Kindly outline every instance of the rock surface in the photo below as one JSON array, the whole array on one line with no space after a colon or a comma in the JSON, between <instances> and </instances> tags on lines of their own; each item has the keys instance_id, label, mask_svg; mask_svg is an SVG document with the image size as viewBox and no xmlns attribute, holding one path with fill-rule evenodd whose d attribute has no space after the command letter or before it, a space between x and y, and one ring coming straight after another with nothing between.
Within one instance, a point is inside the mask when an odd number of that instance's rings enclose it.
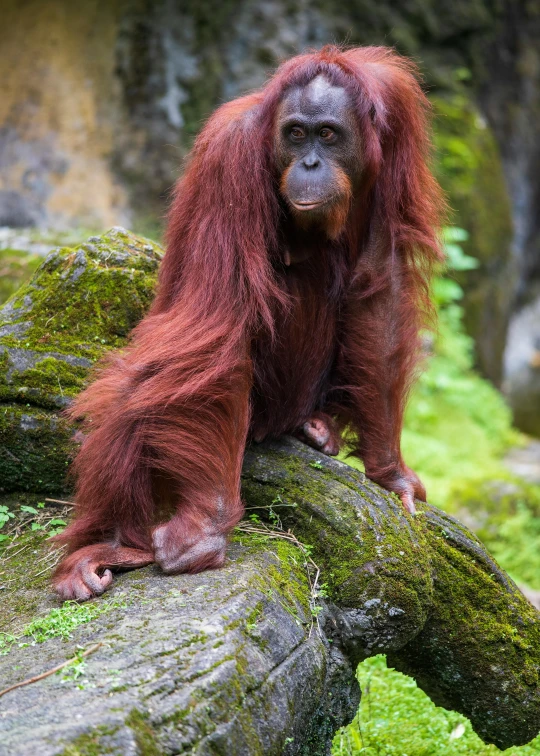
<instances>
[{"instance_id":1,"label":"rock surface","mask_svg":"<svg viewBox=\"0 0 540 756\"><path fill-rule=\"evenodd\" d=\"M525 447L518 447L511 450L507 455L505 461L508 468L517 476L532 484L540 485L540 441L531 440Z\"/></svg>"},{"instance_id":2,"label":"rock surface","mask_svg":"<svg viewBox=\"0 0 540 756\"><path fill-rule=\"evenodd\" d=\"M357 662L373 653L386 653L390 665L412 676L435 703L465 714L481 738L502 748L529 742L540 730L540 625L538 613L470 531L451 516L428 505L419 505L419 514L414 518L406 517L400 502L349 466L321 456L294 441L249 449L244 464L244 496L249 503L269 507L277 500L286 506L279 510L284 526L292 528L299 539L312 545L314 556L329 586L330 596L340 608L339 626L344 646Z\"/></svg>"},{"instance_id":3,"label":"rock surface","mask_svg":"<svg viewBox=\"0 0 540 756\"><path fill-rule=\"evenodd\" d=\"M50 669L101 642L100 648L77 665L0 697L0 755L87 756L92 753L131 754L179 754L254 756L327 755L334 731L354 717L359 693L353 672L361 659L379 652L387 653L391 665L413 676L435 702L468 715L478 735L502 748L530 741L540 729L540 628L538 614L485 551L478 540L454 519L425 504L414 519L405 515L400 502L351 468L292 439L254 446L246 452L242 488L248 509L283 527L266 533L252 523L235 532L225 569L193 576L164 576L154 567L117 577L110 593L78 609L91 612L90 620L70 631L67 641L53 636L63 624L54 612L59 603L43 586L47 578L41 551L32 532L4 551L2 573L9 576L0 613L6 620L0 642L0 678L6 687ZM304 550L284 538L289 529L310 548L326 592L313 593L314 570L308 575ZM75 605L61 608L64 623ZM28 537L26 562L20 559Z\"/></svg>"},{"instance_id":4,"label":"rock surface","mask_svg":"<svg viewBox=\"0 0 540 756\"><path fill-rule=\"evenodd\" d=\"M2 756L116 754L176 754L260 756L327 753L334 730L350 721L358 708L359 691L352 666L340 650L313 627L307 601L306 571L292 563L299 550L281 543L279 550L244 542L231 545L228 564L223 570L192 576L165 577L154 567L122 577L106 599L111 607L94 620L77 628L68 640L53 639L32 647L14 648L0 659L0 687L43 671L74 655L79 647L88 648L99 641L103 645L85 660L84 675L67 681L65 672L11 692L0 699L0 752ZM50 596L42 610L56 602Z\"/></svg>"},{"instance_id":5,"label":"rock surface","mask_svg":"<svg viewBox=\"0 0 540 756\"><path fill-rule=\"evenodd\" d=\"M143 316L152 299L161 252L159 246L117 227L101 237L91 237L87 242L72 249L58 249L50 253L29 283L18 290L0 310L0 492L31 490L58 492L65 488L66 466L70 455L73 430L61 415L69 400L80 391L93 364L107 351L125 345L129 332Z\"/></svg>"},{"instance_id":6,"label":"rock surface","mask_svg":"<svg viewBox=\"0 0 540 756\"><path fill-rule=\"evenodd\" d=\"M540 436L540 293L513 315L510 325L505 353L505 373L504 390L514 414L515 422L520 429L534 436Z\"/></svg>"}]
</instances>

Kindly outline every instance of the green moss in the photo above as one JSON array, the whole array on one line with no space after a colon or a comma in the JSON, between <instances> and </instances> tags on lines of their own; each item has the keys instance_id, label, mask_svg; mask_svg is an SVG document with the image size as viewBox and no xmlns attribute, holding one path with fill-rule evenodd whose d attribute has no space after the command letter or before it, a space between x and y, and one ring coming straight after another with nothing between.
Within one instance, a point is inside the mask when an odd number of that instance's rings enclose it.
<instances>
[{"instance_id":1,"label":"green moss","mask_svg":"<svg viewBox=\"0 0 540 756\"><path fill-rule=\"evenodd\" d=\"M50 571L43 560L47 556L48 548L45 542L47 534L41 531L30 531L20 535L14 543L7 542L0 545L0 583L3 588L0 609L0 631L4 633L19 632L22 624L29 622L39 613L48 611L47 600Z\"/></svg>"},{"instance_id":2,"label":"green moss","mask_svg":"<svg viewBox=\"0 0 540 756\"><path fill-rule=\"evenodd\" d=\"M515 580L535 590L540 590L540 486L526 483L503 471L495 478L480 477L472 480L457 481L453 487L453 496L447 509L463 520L468 522L488 549L511 576Z\"/></svg>"},{"instance_id":3,"label":"green moss","mask_svg":"<svg viewBox=\"0 0 540 756\"><path fill-rule=\"evenodd\" d=\"M21 505L35 508L44 501L39 496L29 494L12 495L0 497L0 504L5 505L16 516L6 527L12 527L12 522L17 524L18 535L0 543L0 585L2 589L2 601L0 605L0 653L7 651L14 640L18 642L42 642L49 638L66 637L80 625L108 612L125 606L124 594L104 598L84 604L69 601L60 607L60 600L51 595L50 588L51 574L58 557L48 541L49 529L45 524L51 519L58 517L59 509L54 507L38 509L40 529L32 531L30 519L35 520L34 516L20 510Z\"/></svg>"},{"instance_id":4,"label":"green moss","mask_svg":"<svg viewBox=\"0 0 540 756\"><path fill-rule=\"evenodd\" d=\"M49 494L65 493L69 487L66 482L67 467L76 447L72 441L73 429L64 418L49 410L14 403L0 404L0 493L12 491L39 491Z\"/></svg>"},{"instance_id":5,"label":"green moss","mask_svg":"<svg viewBox=\"0 0 540 756\"><path fill-rule=\"evenodd\" d=\"M21 285L27 281L42 261L41 257L35 254L31 254L23 250L8 248L0 249L0 305L8 299Z\"/></svg>"},{"instance_id":6,"label":"green moss","mask_svg":"<svg viewBox=\"0 0 540 756\"><path fill-rule=\"evenodd\" d=\"M208 117L222 97L222 86L224 71L221 47L217 41L223 38L224 31L229 28L239 11L240 5L239 0L226 0L219 2L212 0L186 0L183 10L192 22L192 27L194 49L206 51L197 68L197 75L185 84L188 94L182 106L182 115L185 121L183 130L188 146L200 129L202 120Z\"/></svg>"},{"instance_id":7,"label":"green moss","mask_svg":"<svg viewBox=\"0 0 540 756\"><path fill-rule=\"evenodd\" d=\"M158 266L163 254L157 245L120 229L114 229L101 237L93 237L74 249L58 249L48 256L29 283L19 289L0 312L0 454L0 490L37 490L51 493L65 489L65 473L72 449L69 439L72 429L59 413L84 386L91 366L110 349L125 346L129 332L145 315L153 296Z\"/></svg>"},{"instance_id":8,"label":"green moss","mask_svg":"<svg viewBox=\"0 0 540 756\"><path fill-rule=\"evenodd\" d=\"M119 608L125 608L126 604L121 597L103 599L99 601L82 604L75 601L65 601L61 607L52 609L45 615L34 619L23 628L20 634L16 635L0 633L0 654L7 654L15 642L22 643L26 637L34 643L42 643L50 639L59 637L65 640L72 637L72 632L81 625L89 622L112 609Z\"/></svg>"},{"instance_id":9,"label":"green moss","mask_svg":"<svg viewBox=\"0 0 540 756\"><path fill-rule=\"evenodd\" d=\"M53 357L48 357L37 361L33 367L18 373L17 377L22 386L18 389L18 399L38 397L41 405L51 409L55 409L63 399L75 397L84 386L88 371L86 367L71 365ZM0 391L0 399L12 399L12 392L6 386L3 397ZM34 393L31 389L37 389L39 394Z\"/></svg>"},{"instance_id":10,"label":"green moss","mask_svg":"<svg viewBox=\"0 0 540 756\"><path fill-rule=\"evenodd\" d=\"M235 530L233 534L233 541L239 543L250 552L262 552L274 555L276 562L267 563L264 574L261 578L257 586L263 594L279 602L284 609L299 623L305 622L310 615L310 597L311 593L305 563L305 557L300 548L292 543L279 537L270 538L256 534L250 534ZM245 623L248 632L252 629L261 613L263 606L260 601L250 613Z\"/></svg>"},{"instance_id":11,"label":"green moss","mask_svg":"<svg viewBox=\"0 0 540 756\"><path fill-rule=\"evenodd\" d=\"M427 505L421 505L416 518L405 517L401 504L367 483L361 474L343 469L325 477L321 489L316 481L321 472L314 473L306 453L292 463L281 464L285 451L271 445L262 452L248 451L244 468L244 494L250 505L269 508L278 495L283 503L298 502L298 507L283 508L280 512L285 528L290 528L301 541L311 545L313 558L322 570L321 580L328 583L330 595L341 607L358 607L369 620L368 636L378 638L352 650L359 660L385 647L390 663L413 677L435 702L468 714L476 731L488 742L515 743L534 736L538 721L537 698L540 631L537 614L470 532L458 522ZM348 485L341 485L341 478L369 493L361 507ZM376 634L380 620L381 635Z\"/></svg>"},{"instance_id":12,"label":"green moss","mask_svg":"<svg viewBox=\"0 0 540 756\"><path fill-rule=\"evenodd\" d=\"M502 357L506 339L507 321L514 289L512 282L516 275L512 254L513 227L510 200L504 176L501 157L493 133L468 94L464 91L445 98L441 96L432 99L436 114L435 125L435 142L437 150L436 170L442 185L448 195L453 214L453 222L468 231L468 239L463 244L465 252L480 261L477 269L455 274L465 291L465 326L478 345L477 361L483 372L499 385L502 377Z\"/></svg>"},{"instance_id":13,"label":"green moss","mask_svg":"<svg viewBox=\"0 0 540 756\"><path fill-rule=\"evenodd\" d=\"M294 617L298 620L298 607L302 607L305 612L309 614L309 605L310 589L306 569L304 565L305 558L300 549L295 545L279 539L273 539L273 543L269 546L269 550L276 555L279 561L279 566L269 565L267 573L283 606L283 599L286 606L292 613Z\"/></svg>"},{"instance_id":14,"label":"green moss","mask_svg":"<svg viewBox=\"0 0 540 756\"><path fill-rule=\"evenodd\" d=\"M540 627L536 610L526 601L493 561L487 560L471 546L465 548L460 535L467 535L466 530L449 521L447 529L431 519L428 524L431 559L435 578L432 610L423 629L404 649L388 655L389 663L401 671L411 674L434 701L447 708L469 713L474 729L486 742L513 743L523 742L524 729L515 710L515 700L522 701L524 722L530 722L530 733L533 738L537 713L528 702L528 685L534 699L538 682L538 650L540 646ZM504 659L504 673L500 663Z\"/></svg>"},{"instance_id":15,"label":"green moss","mask_svg":"<svg viewBox=\"0 0 540 756\"><path fill-rule=\"evenodd\" d=\"M0 344L11 346L30 347L41 353L52 351L62 354L96 360L108 349L123 346L128 334L144 315L151 301L155 285L157 268L163 252L154 243L123 231L113 231L101 237L91 237L91 241L72 249L59 249L50 254L38 270L30 283L18 290L9 303L9 313L20 310L19 317L10 317L9 323L31 323L21 337L7 336L0 338Z\"/></svg>"},{"instance_id":16,"label":"green moss","mask_svg":"<svg viewBox=\"0 0 540 756\"><path fill-rule=\"evenodd\" d=\"M184 722L187 717L191 714L192 710L191 708L186 708L177 710L170 714L163 716L162 721L163 725L170 724L178 725Z\"/></svg>"},{"instance_id":17,"label":"green moss","mask_svg":"<svg viewBox=\"0 0 540 756\"><path fill-rule=\"evenodd\" d=\"M483 263L487 263L495 258L505 260L510 256L509 246L512 236L511 206L505 182L500 153L494 135L470 98L464 93L444 97L440 96L431 98L435 113L434 136L437 153L436 171L439 179L450 198L451 205L462 227L468 230L469 238L464 244L465 251Z\"/></svg>"},{"instance_id":18,"label":"green moss","mask_svg":"<svg viewBox=\"0 0 540 756\"><path fill-rule=\"evenodd\" d=\"M298 503L298 507L279 510L285 526L291 525L299 540L312 546L314 560L323 571L323 580L329 584L331 598L346 606L357 606L365 601L364 594L372 580L368 565L385 563L381 573L389 587L395 580L396 599L409 593L416 593L429 601L429 590L425 584L425 552L421 526L414 524L414 539L410 538L397 517L385 524L385 533L381 533L374 512L366 512L362 518L369 520L369 527L363 529L361 538L357 528L351 522L354 512L348 503L348 491L358 492L357 483L363 485L365 478L359 473L350 473L353 477L348 481L328 470L313 473L309 465L295 457L284 453L265 451L265 464L278 469L284 478L282 487L266 484L262 486L248 477L244 479L243 491L251 505L268 508L279 495L285 504ZM329 513L326 503L330 496L332 503L331 523L328 521ZM336 482L334 487L327 485L332 481ZM373 583L372 592L378 590ZM420 609L415 606L414 615Z\"/></svg>"},{"instance_id":19,"label":"green moss","mask_svg":"<svg viewBox=\"0 0 540 756\"><path fill-rule=\"evenodd\" d=\"M126 723L134 732L137 745L137 752L138 756L160 756L163 752L161 748L158 744L156 735L148 722L148 715L143 713L137 709L133 709L126 719Z\"/></svg>"},{"instance_id":20,"label":"green moss","mask_svg":"<svg viewBox=\"0 0 540 756\"><path fill-rule=\"evenodd\" d=\"M66 639L70 638L74 629L81 625L89 622L104 613L114 608L126 608L126 602L117 596L116 598L105 598L98 602L81 604L75 601L65 601L61 607L53 609L44 617L36 618L23 629L22 635L32 638L34 642L41 643L52 638L59 637Z\"/></svg>"},{"instance_id":21,"label":"green moss","mask_svg":"<svg viewBox=\"0 0 540 756\"><path fill-rule=\"evenodd\" d=\"M118 728L113 728L102 725L97 727L93 728L91 732L82 734L73 740L62 752L61 756L104 756L110 754L119 755L118 749L106 742L109 737L115 734Z\"/></svg>"}]
</instances>

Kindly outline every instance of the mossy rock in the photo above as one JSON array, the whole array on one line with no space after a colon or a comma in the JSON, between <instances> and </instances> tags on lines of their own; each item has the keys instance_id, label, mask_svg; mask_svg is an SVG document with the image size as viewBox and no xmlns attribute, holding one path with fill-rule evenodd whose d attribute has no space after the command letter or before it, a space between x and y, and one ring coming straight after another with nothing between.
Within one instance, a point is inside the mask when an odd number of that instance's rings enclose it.
<instances>
[{"instance_id":1,"label":"mossy rock","mask_svg":"<svg viewBox=\"0 0 540 756\"><path fill-rule=\"evenodd\" d=\"M8 248L2 248L0 251L0 304L2 304L24 283L27 281L43 259L38 255L29 253L23 250Z\"/></svg>"},{"instance_id":2,"label":"mossy rock","mask_svg":"<svg viewBox=\"0 0 540 756\"><path fill-rule=\"evenodd\" d=\"M163 575L155 565L116 578L110 591L92 602L63 604L43 587L52 559L41 533L24 532L1 549L5 575L0 620L0 676L6 686L31 678L75 656L78 648L96 650L78 671L73 667L5 694L5 716L0 718L0 752L78 756L91 753L146 753L237 754L243 756L328 756L334 730L352 719L359 699L353 672L359 660L382 651L392 666L411 675L436 703L465 714L481 738L502 748L528 743L540 730L540 616L472 533L450 516L419 501L417 517L407 516L399 499L366 479L365 475L290 438L249 447L244 460L241 490L248 506L262 518L255 528L252 520L234 531L225 568L193 575ZM275 523L278 517L283 528L264 530L263 522ZM15 512L16 497L2 499Z\"/></svg>"},{"instance_id":3,"label":"mossy rock","mask_svg":"<svg viewBox=\"0 0 540 756\"><path fill-rule=\"evenodd\" d=\"M83 667L69 667L32 685L19 688L0 699L4 716L0 718L0 755L37 753L52 756L192 754L196 756L328 756L335 730L349 723L357 712L360 694L353 664L323 628L333 629L330 606L319 600L318 624L310 611L310 588L300 549L289 542L240 533L230 546L225 568L193 575L164 576L155 566L121 576L107 595L86 604L62 602L48 590L48 546L40 533L25 532L1 554L7 574L0 617L0 688L42 672L76 656L79 649L99 648L84 660ZM28 710L33 712L30 728Z\"/></svg>"},{"instance_id":4,"label":"mossy rock","mask_svg":"<svg viewBox=\"0 0 540 756\"><path fill-rule=\"evenodd\" d=\"M291 440L253 446L245 456L242 488L246 501L264 514L264 507L278 512L285 528L310 545L331 599L340 607L335 619L344 649L357 662L375 653L386 653L389 665L412 676L436 704L466 714L480 738L501 748L528 743L540 730L540 623L538 614L473 533L450 515L419 501L416 518L406 517L400 500L369 481L363 474Z\"/></svg>"},{"instance_id":5,"label":"mossy rock","mask_svg":"<svg viewBox=\"0 0 540 756\"><path fill-rule=\"evenodd\" d=\"M95 237L72 249L58 249L50 253L28 284L21 287L0 310L0 491L30 490L57 492L65 489L65 473L70 454L72 429L60 413L85 385L91 368L106 351L125 345L129 333L145 314L152 300L162 250L154 243L116 227L103 236Z\"/></svg>"},{"instance_id":6,"label":"mossy rock","mask_svg":"<svg viewBox=\"0 0 540 756\"><path fill-rule=\"evenodd\" d=\"M480 370L498 386L502 380L503 356L517 272L512 254L513 231L510 199L503 172L502 159L493 133L468 94L455 93L445 97L432 97L435 115L435 143L437 151L436 172L441 183L448 196L451 212L451 222L467 230L469 237L463 244L464 250L479 261L479 268L455 276L464 288L465 326L477 344L477 359Z\"/></svg>"}]
</instances>

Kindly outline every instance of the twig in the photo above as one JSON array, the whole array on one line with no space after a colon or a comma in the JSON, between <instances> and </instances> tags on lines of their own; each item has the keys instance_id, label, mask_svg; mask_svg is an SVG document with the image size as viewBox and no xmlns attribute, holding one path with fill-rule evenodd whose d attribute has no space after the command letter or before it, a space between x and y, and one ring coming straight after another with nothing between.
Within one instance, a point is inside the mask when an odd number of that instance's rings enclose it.
<instances>
[{"instance_id":1,"label":"twig","mask_svg":"<svg viewBox=\"0 0 540 756\"><path fill-rule=\"evenodd\" d=\"M62 557L62 553L56 553L54 559L47 563L46 567L32 577L36 578L44 573L49 571L57 565Z\"/></svg>"},{"instance_id":2,"label":"twig","mask_svg":"<svg viewBox=\"0 0 540 756\"><path fill-rule=\"evenodd\" d=\"M61 548L55 547L51 547L51 549L44 554L45 555L39 558L36 563L40 563L51 558L55 552L57 552L62 549Z\"/></svg>"},{"instance_id":3,"label":"twig","mask_svg":"<svg viewBox=\"0 0 540 756\"><path fill-rule=\"evenodd\" d=\"M10 559L14 558L17 555L26 549L30 548L30 544L25 544L15 552L13 554L9 554ZM9 545L8 548L10 548Z\"/></svg>"},{"instance_id":4,"label":"twig","mask_svg":"<svg viewBox=\"0 0 540 756\"><path fill-rule=\"evenodd\" d=\"M274 503L273 505L272 503L272 508L276 507L282 507L297 508L297 504L290 504ZM260 505L262 506L249 506L245 507L245 511L259 509L264 509L268 511L269 507L265 505Z\"/></svg>"},{"instance_id":5,"label":"twig","mask_svg":"<svg viewBox=\"0 0 540 756\"><path fill-rule=\"evenodd\" d=\"M70 659L55 667L39 675L32 677L8 687L0 691L0 697L17 688L36 682L53 674L75 661L88 656L98 650L104 643L99 642L81 654L78 654Z\"/></svg>"},{"instance_id":6,"label":"twig","mask_svg":"<svg viewBox=\"0 0 540 756\"><path fill-rule=\"evenodd\" d=\"M73 502L62 500L51 498L47 498L46 496L45 501L62 504L72 507L77 505Z\"/></svg>"}]
</instances>

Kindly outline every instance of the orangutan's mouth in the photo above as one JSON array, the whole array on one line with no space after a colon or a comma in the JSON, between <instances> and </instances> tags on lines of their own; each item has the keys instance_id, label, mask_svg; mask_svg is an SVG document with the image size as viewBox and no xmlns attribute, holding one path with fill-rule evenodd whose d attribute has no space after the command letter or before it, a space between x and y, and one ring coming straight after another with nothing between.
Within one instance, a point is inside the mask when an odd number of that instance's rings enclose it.
<instances>
[{"instance_id":1,"label":"orangutan's mouth","mask_svg":"<svg viewBox=\"0 0 540 756\"><path fill-rule=\"evenodd\" d=\"M315 209L320 207L327 203L323 200L314 202L312 201L301 202L299 201L292 201L291 199L291 203L295 209L301 211L307 211Z\"/></svg>"}]
</instances>

